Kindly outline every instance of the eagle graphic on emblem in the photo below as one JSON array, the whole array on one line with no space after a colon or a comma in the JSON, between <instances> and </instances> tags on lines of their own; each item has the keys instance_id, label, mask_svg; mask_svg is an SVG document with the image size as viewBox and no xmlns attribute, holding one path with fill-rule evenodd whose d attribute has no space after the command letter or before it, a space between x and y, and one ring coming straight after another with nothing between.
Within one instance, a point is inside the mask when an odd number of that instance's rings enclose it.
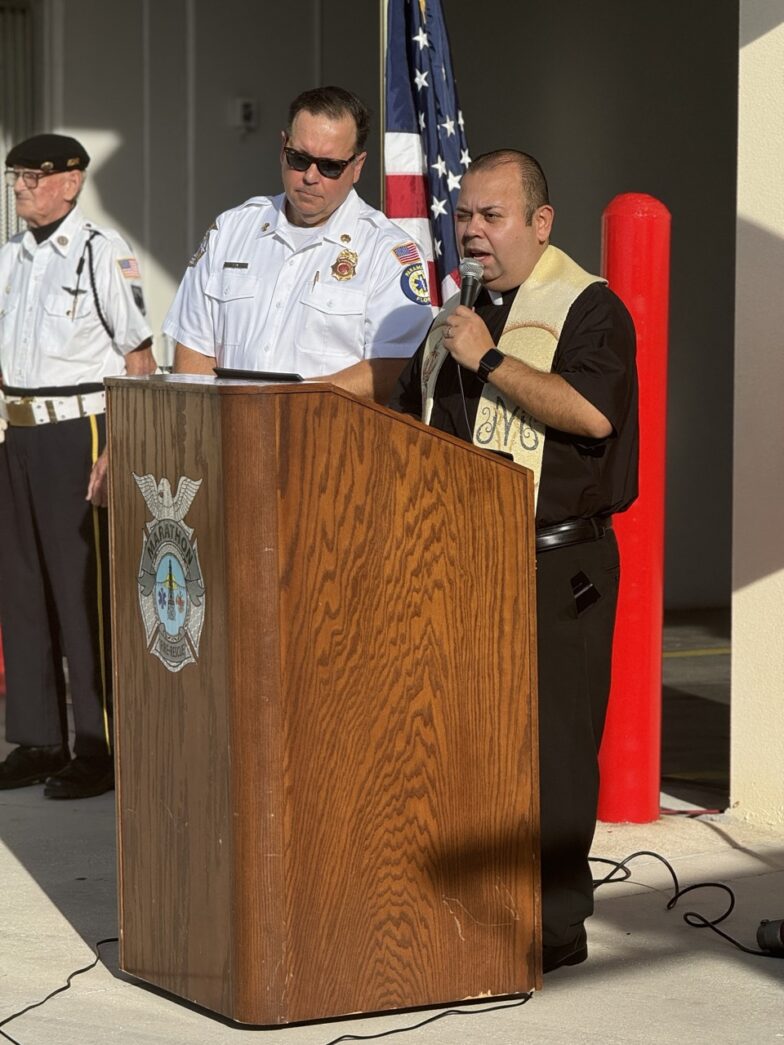
<instances>
[{"instance_id":1,"label":"eagle graphic on emblem","mask_svg":"<svg viewBox=\"0 0 784 1045\"><path fill-rule=\"evenodd\" d=\"M201 485L202 480L193 480L185 476L180 477L176 495L172 497L171 484L165 476L156 483L154 475L137 476L134 472L134 478L154 519L170 518L177 522L182 520L190 507Z\"/></svg>"}]
</instances>

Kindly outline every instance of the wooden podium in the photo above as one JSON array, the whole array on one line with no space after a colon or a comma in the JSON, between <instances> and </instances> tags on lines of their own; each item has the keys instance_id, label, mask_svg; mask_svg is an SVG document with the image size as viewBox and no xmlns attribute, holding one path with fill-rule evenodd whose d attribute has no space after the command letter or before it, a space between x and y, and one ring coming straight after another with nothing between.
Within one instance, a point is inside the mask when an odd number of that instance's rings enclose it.
<instances>
[{"instance_id":1,"label":"wooden podium","mask_svg":"<svg viewBox=\"0 0 784 1045\"><path fill-rule=\"evenodd\" d=\"M121 968L132 975L239 1022L268 1025L522 993L541 985L539 908L534 546L531 474L502 459L325 384L268 385L171 376L108 380Z\"/></svg>"}]
</instances>

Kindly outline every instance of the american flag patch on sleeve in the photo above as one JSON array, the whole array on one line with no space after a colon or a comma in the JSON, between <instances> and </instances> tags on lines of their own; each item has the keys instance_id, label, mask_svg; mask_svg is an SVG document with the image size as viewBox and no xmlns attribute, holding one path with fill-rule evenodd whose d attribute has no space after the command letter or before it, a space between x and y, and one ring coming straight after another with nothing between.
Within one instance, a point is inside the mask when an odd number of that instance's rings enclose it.
<instances>
[{"instance_id":1,"label":"american flag patch on sleeve","mask_svg":"<svg viewBox=\"0 0 784 1045\"><path fill-rule=\"evenodd\" d=\"M141 278L137 261L135 257L119 258L118 263L123 276L127 279L133 279L138 280Z\"/></svg>"},{"instance_id":2,"label":"american flag patch on sleeve","mask_svg":"<svg viewBox=\"0 0 784 1045\"><path fill-rule=\"evenodd\" d=\"M418 248L414 242L409 241L392 248L392 251L402 265L404 266L421 261Z\"/></svg>"}]
</instances>

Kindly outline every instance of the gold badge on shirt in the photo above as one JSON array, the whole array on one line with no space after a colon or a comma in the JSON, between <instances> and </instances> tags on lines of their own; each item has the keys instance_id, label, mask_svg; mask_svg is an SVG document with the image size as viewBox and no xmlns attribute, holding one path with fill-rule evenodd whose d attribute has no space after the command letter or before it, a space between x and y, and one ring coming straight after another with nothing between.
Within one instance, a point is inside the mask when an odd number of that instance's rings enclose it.
<instances>
[{"instance_id":1,"label":"gold badge on shirt","mask_svg":"<svg viewBox=\"0 0 784 1045\"><path fill-rule=\"evenodd\" d=\"M358 261L358 257L357 253L348 249L342 249L338 255L336 260L332 266L331 270L333 277L340 281L346 281L352 279L356 274L356 269Z\"/></svg>"}]
</instances>

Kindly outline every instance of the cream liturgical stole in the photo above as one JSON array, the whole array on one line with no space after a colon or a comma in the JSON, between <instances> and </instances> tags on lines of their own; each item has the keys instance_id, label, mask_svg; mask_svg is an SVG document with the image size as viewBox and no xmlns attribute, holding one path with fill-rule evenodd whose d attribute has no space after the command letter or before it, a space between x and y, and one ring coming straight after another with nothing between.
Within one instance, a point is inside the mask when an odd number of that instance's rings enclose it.
<instances>
[{"instance_id":1,"label":"cream liturgical stole","mask_svg":"<svg viewBox=\"0 0 784 1045\"><path fill-rule=\"evenodd\" d=\"M573 302L590 285L604 280L588 273L557 248L550 245L545 250L531 274L517 292L498 345L499 350L542 372L550 372L563 325ZM515 462L533 470L535 483L535 504L538 494L545 439L546 426L525 413L520 406L510 401L490 381L485 384L477 409L472 442L478 446L511 454ZM443 329L450 314L459 306L459 294L447 302L431 328L424 350L421 373L423 413L422 420L429 424L432 413L437 376L448 353L443 344Z\"/></svg>"}]
</instances>

